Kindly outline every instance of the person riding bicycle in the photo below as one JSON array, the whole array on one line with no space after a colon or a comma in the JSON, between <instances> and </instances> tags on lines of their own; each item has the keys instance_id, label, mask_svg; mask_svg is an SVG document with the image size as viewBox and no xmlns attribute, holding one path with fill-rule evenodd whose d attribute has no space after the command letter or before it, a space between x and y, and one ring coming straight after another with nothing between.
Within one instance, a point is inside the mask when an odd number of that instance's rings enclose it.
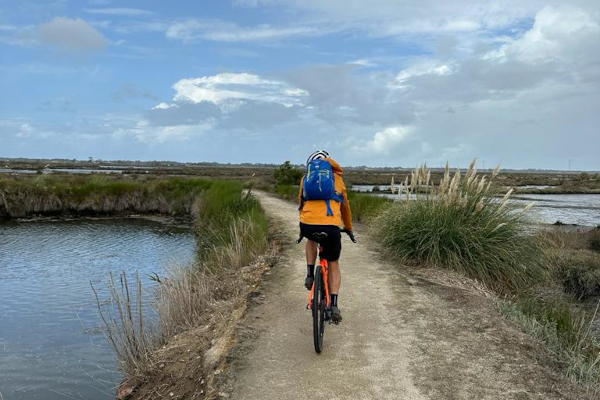
<instances>
[{"instance_id":1,"label":"person riding bicycle","mask_svg":"<svg viewBox=\"0 0 600 400\"><path fill-rule=\"evenodd\" d=\"M305 176L301 179L299 198L300 208L300 234L308 239L306 245L307 275L304 286L310 291L314 281L314 270L317 254L317 242L312 235L323 232L327 234L327 238L319 240L322 246L321 257L329 262L329 282L331 301L332 320L337 323L343 320L337 303L341 279L339 260L341 249L341 227L352 233L352 219L350 205L343 177L343 171L340 165L330 157L328 152L322 150L312 153L307 160L307 166L315 160L324 160L329 162L333 171L336 196L331 200L305 200L304 185Z\"/></svg>"}]
</instances>

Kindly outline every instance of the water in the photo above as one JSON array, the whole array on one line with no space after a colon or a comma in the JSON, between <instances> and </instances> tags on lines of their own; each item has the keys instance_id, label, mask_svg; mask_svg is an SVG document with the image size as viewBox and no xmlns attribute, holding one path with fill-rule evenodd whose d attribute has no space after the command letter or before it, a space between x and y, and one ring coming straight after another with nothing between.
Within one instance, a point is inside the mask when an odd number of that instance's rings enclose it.
<instances>
[{"instance_id":1,"label":"water","mask_svg":"<svg viewBox=\"0 0 600 400\"><path fill-rule=\"evenodd\" d=\"M146 287L152 285L146 274L157 272L160 276L171 263L189 263L195 255L195 241L190 229L170 227L160 223L137 219L91 220L0 223L0 397L6 400L35 399L51 400L68 398L93 400L114 398L115 388L121 378L114 355L101 330L101 323L90 286L90 281L99 288L101 297L107 295L106 284L109 270L118 273L124 270L132 273L138 269Z\"/></svg>"},{"instance_id":2,"label":"water","mask_svg":"<svg viewBox=\"0 0 600 400\"><path fill-rule=\"evenodd\" d=\"M600 194L524 194L513 197L513 202L521 205L525 205L535 201L535 204L530 212L533 218L539 222L551 224L560 221L566 224L574 224L586 226L596 226L600 225ZM363 192L372 190L372 186L368 185L355 185L352 189ZM393 199L397 199L397 194L386 194L382 193L377 195L389 197ZM382 188L386 186L379 186Z\"/></svg>"},{"instance_id":3,"label":"water","mask_svg":"<svg viewBox=\"0 0 600 400\"><path fill-rule=\"evenodd\" d=\"M359 192L372 192L375 186L378 186L380 191L389 191L390 189L390 185L352 185L352 190Z\"/></svg>"},{"instance_id":4,"label":"water","mask_svg":"<svg viewBox=\"0 0 600 400\"><path fill-rule=\"evenodd\" d=\"M124 172L122 170L110 169L84 169L62 168L54 168L50 169L45 169L41 170L43 174L60 173L83 174L121 174ZM35 174L39 171L30 169L20 169L0 168L0 173L13 174Z\"/></svg>"},{"instance_id":5,"label":"water","mask_svg":"<svg viewBox=\"0 0 600 400\"><path fill-rule=\"evenodd\" d=\"M535 201L535 204L531 211L536 219L544 223L555 223L557 220L567 224L574 224L588 226L596 226L600 225L600 195L596 194L525 194L514 197L513 202L527 204Z\"/></svg>"}]
</instances>

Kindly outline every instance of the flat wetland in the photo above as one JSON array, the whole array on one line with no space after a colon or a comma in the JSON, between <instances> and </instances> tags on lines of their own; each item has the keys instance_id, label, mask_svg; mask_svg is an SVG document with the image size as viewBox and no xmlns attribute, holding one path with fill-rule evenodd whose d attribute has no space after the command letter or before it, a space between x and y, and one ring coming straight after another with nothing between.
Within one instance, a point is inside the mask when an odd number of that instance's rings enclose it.
<instances>
[{"instance_id":1,"label":"flat wetland","mask_svg":"<svg viewBox=\"0 0 600 400\"><path fill-rule=\"evenodd\" d=\"M166 275L169 265L192 263L197 253L196 240L192 227L174 223L164 216L181 217L190 212L195 199L185 193L200 189L198 178L240 181L258 188L273 187L275 165L242 165L192 164L157 162L88 162L13 160L0 161L0 354L0 399L61 399L66 398L111 399L122 376L114 353L105 339L90 284L105 292L109 272L138 272L145 286L153 286L150 274ZM539 222L572 224L587 227L600 226L600 176L595 173L507 171L500 173L493 188L499 195L505 193L508 187L515 187L514 203L537 202L532 214ZM388 190L393 176L397 186L411 170L400 169L345 168L345 180L354 190L394 197ZM26 189L26 195L32 201L21 209L21 198L13 196L17 187ZM71 189L86 182L94 184L85 188L91 192L81 193ZM432 182L438 183L443 173L433 169ZM144 218L122 218L141 214ZM489 175L491 170L479 173ZM149 297L153 291L144 291Z\"/></svg>"}]
</instances>

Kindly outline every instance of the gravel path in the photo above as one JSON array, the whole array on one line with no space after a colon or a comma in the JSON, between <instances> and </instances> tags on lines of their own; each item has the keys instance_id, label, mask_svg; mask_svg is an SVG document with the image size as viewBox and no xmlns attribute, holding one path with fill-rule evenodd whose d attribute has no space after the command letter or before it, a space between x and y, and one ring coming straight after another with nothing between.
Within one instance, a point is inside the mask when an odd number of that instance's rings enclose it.
<instances>
[{"instance_id":1,"label":"gravel path","mask_svg":"<svg viewBox=\"0 0 600 400\"><path fill-rule=\"evenodd\" d=\"M342 284L339 300L344 319L339 326L326 326L324 349L321 355L316 354L313 347L311 314L305 309L309 293L304 288L305 265L303 245L292 245L285 249L282 259L267 277L256 300L239 329L239 343L231 355L231 367L225 380L223 397L235 399L531 399L585 399L586 394L561 375L548 359L541 346L499 315L490 299L469 291L406 277L372 250L359 230L357 234L359 244L352 244L344 235L341 262L342 270ZM269 216L291 240L298 235L298 213L294 205L258 191L258 196Z\"/></svg>"}]
</instances>

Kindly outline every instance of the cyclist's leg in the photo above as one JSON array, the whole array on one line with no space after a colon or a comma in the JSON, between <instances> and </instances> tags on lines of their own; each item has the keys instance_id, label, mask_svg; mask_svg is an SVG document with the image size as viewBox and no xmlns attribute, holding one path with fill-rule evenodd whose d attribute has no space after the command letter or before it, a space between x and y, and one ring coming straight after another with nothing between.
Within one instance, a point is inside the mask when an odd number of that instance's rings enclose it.
<instances>
[{"instance_id":1,"label":"cyclist's leg","mask_svg":"<svg viewBox=\"0 0 600 400\"><path fill-rule=\"evenodd\" d=\"M307 240L306 247L305 246L306 251L307 269L307 274L304 285L307 290L311 290L313 285L314 279L314 269L316 261L317 255L317 243L311 240Z\"/></svg>"},{"instance_id":2,"label":"cyclist's leg","mask_svg":"<svg viewBox=\"0 0 600 400\"><path fill-rule=\"evenodd\" d=\"M341 273L339 261L341 250L341 235L338 227L331 227L329 230L329 236L327 241L324 245L325 257L329 262L329 266L328 283L331 300L332 321L338 323L342 320L341 313L337 305L338 295L341 283Z\"/></svg>"},{"instance_id":3,"label":"cyclist's leg","mask_svg":"<svg viewBox=\"0 0 600 400\"><path fill-rule=\"evenodd\" d=\"M339 258L341 253L341 234L338 227L333 226L329 228L329 238L324 246L326 251L326 258L329 262L329 272L328 283L331 295L337 295L341 284L341 274L339 262Z\"/></svg>"},{"instance_id":4,"label":"cyclist's leg","mask_svg":"<svg viewBox=\"0 0 600 400\"><path fill-rule=\"evenodd\" d=\"M342 321L342 315L337 303L338 299L338 295L340 287L341 281L341 272L340 268L339 261L333 261L329 263L329 269L328 282L330 290L331 303L331 317L333 322L337 324Z\"/></svg>"},{"instance_id":5,"label":"cyclist's leg","mask_svg":"<svg viewBox=\"0 0 600 400\"><path fill-rule=\"evenodd\" d=\"M339 263L339 259L338 261L333 261L329 262L329 271L328 282L330 289L330 294L338 295L341 284L341 272Z\"/></svg>"},{"instance_id":6,"label":"cyclist's leg","mask_svg":"<svg viewBox=\"0 0 600 400\"><path fill-rule=\"evenodd\" d=\"M307 240L305 250L306 248L306 257L307 265L315 265L317 256L317 243L311 240Z\"/></svg>"}]
</instances>

